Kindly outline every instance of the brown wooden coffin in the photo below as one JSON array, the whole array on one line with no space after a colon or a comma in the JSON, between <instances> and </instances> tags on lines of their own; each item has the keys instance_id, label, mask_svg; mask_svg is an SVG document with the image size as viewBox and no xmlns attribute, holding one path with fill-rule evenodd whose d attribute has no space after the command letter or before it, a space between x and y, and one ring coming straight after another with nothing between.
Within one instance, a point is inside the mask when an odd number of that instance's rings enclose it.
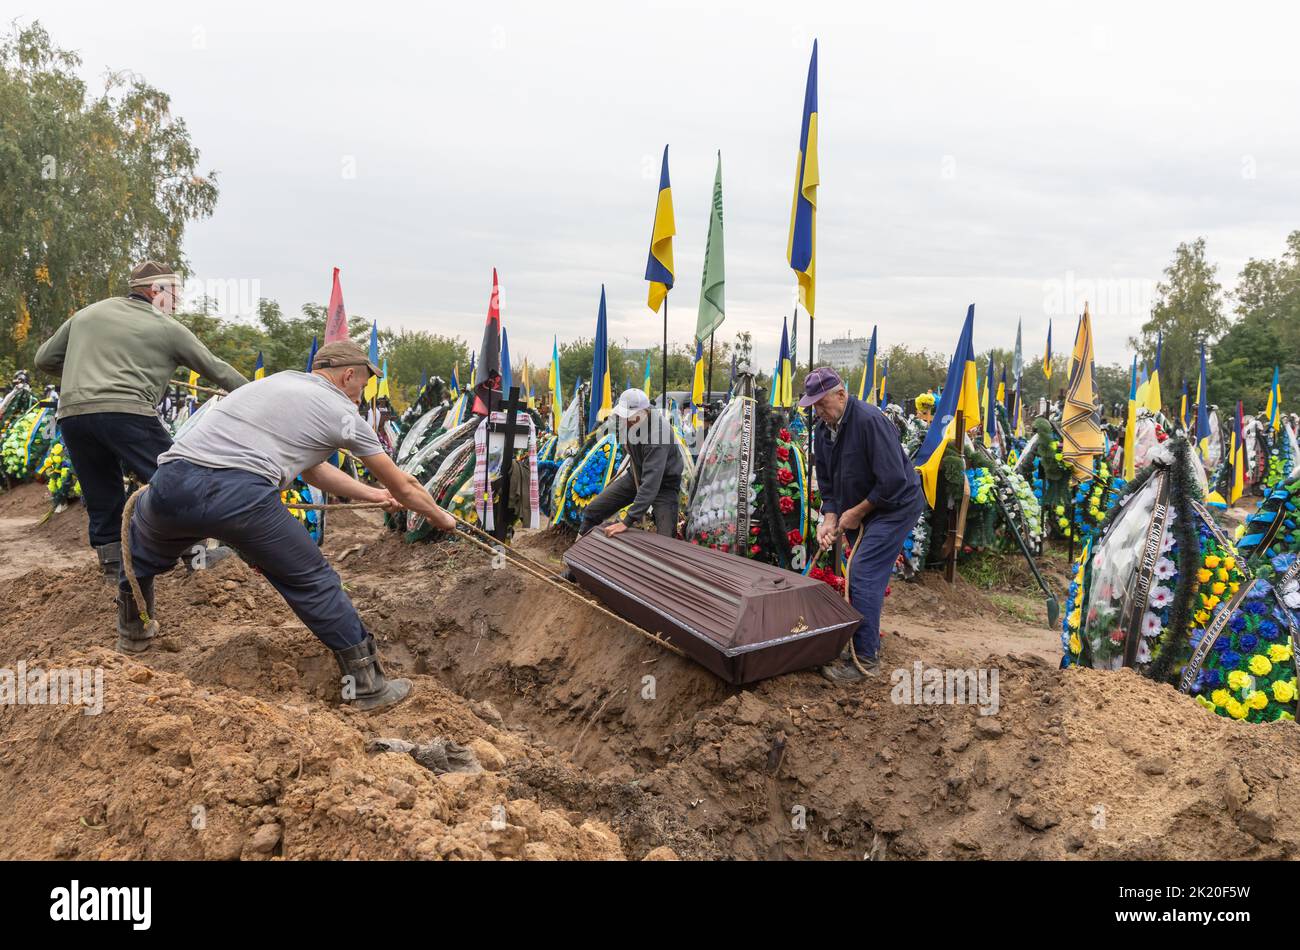
<instances>
[{"instance_id":1,"label":"brown wooden coffin","mask_svg":"<svg viewBox=\"0 0 1300 950\"><path fill-rule=\"evenodd\" d=\"M859 613L825 583L782 569L682 541L640 531L628 531L610 538L597 529L582 537L563 557L581 584L615 612L647 630L660 635L727 682L739 684L828 663L838 655L862 619Z\"/></svg>"}]
</instances>

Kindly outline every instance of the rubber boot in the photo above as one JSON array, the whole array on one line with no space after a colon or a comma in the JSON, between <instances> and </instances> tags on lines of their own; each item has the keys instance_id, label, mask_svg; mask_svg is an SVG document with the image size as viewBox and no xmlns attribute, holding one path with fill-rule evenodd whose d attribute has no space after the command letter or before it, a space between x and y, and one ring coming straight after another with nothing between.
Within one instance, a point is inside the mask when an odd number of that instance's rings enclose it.
<instances>
[{"instance_id":1,"label":"rubber boot","mask_svg":"<svg viewBox=\"0 0 1300 950\"><path fill-rule=\"evenodd\" d=\"M411 690L411 683L405 679L388 679L385 675L373 637L367 633L366 639L354 646L334 651L344 682L345 702L362 711L373 711L393 705L405 699Z\"/></svg>"},{"instance_id":2,"label":"rubber boot","mask_svg":"<svg viewBox=\"0 0 1300 950\"><path fill-rule=\"evenodd\" d=\"M116 646L119 651L137 653L148 649L160 629L154 617L154 590L153 577L140 579L139 583L150 619L148 625L143 622L129 587L119 586L117 601L117 624L118 638Z\"/></svg>"},{"instance_id":3,"label":"rubber boot","mask_svg":"<svg viewBox=\"0 0 1300 950\"><path fill-rule=\"evenodd\" d=\"M108 544L96 546L95 548L99 561L100 567L105 579L117 582L121 565L121 542L113 542Z\"/></svg>"}]
</instances>

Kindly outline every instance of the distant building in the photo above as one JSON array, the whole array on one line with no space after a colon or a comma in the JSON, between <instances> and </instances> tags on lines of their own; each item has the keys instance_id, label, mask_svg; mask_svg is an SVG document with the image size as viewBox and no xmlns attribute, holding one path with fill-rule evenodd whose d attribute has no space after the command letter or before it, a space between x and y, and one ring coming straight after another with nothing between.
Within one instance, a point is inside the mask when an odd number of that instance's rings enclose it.
<instances>
[{"instance_id":1,"label":"distant building","mask_svg":"<svg viewBox=\"0 0 1300 950\"><path fill-rule=\"evenodd\" d=\"M850 337L821 341L819 345L818 361L819 365L826 365L841 369L853 369L865 365L871 341L865 338L854 338Z\"/></svg>"}]
</instances>

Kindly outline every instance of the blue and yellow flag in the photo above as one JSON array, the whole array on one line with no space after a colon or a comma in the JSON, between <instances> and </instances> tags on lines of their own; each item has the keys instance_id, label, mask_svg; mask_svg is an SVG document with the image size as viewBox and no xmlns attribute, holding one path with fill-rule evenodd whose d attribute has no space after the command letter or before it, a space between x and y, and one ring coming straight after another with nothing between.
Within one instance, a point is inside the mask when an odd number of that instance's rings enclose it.
<instances>
[{"instance_id":1,"label":"blue and yellow flag","mask_svg":"<svg viewBox=\"0 0 1300 950\"><path fill-rule=\"evenodd\" d=\"M1244 429L1243 423L1244 409L1243 404L1239 400L1232 436L1232 445L1231 454L1232 470L1230 490L1228 500L1229 505L1235 504L1245 492L1245 468Z\"/></svg>"},{"instance_id":2,"label":"blue and yellow flag","mask_svg":"<svg viewBox=\"0 0 1300 950\"><path fill-rule=\"evenodd\" d=\"M1160 372L1162 349L1162 334L1158 334L1157 349L1154 364L1147 382L1146 399L1144 405L1150 412L1157 413L1162 412L1162 397L1160 385Z\"/></svg>"},{"instance_id":3,"label":"blue and yellow flag","mask_svg":"<svg viewBox=\"0 0 1300 950\"><path fill-rule=\"evenodd\" d=\"M668 146L665 146L645 278L650 284L648 295L648 306L653 312L658 312L674 282L674 271L672 239L676 232L668 165Z\"/></svg>"},{"instance_id":4,"label":"blue and yellow flag","mask_svg":"<svg viewBox=\"0 0 1300 950\"><path fill-rule=\"evenodd\" d=\"M372 323L372 329L369 344L368 358L370 362L378 365L379 361L378 349L377 320ZM378 395L378 377L371 376L367 381L364 391L364 400L371 403Z\"/></svg>"},{"instance_id":5,"label":"blue and yellow flag","mask_svg":"<svg viewBox=\"0 0 1300 950\"><path fill-rule=\"evenodd\" d=\"M254 369L253 380L264 379L266 375L262 351L259 351Z\"/></svg>"},{"instance_id":6,"label":"blue and yellow flag","mask_svg":"<svg viewBox=\"0 0 1300 950\"><path fill-rule=\"evenodd\" d=\"M643 390L649 399L651 393L651 357L647 352L645 367L643 386Z\"/></svg>"},{"instance_id":7,"label":"blue and yellow flag","mask_svg":"<svg viewBox=\"0 0 1300 950\"><path fill-rule=\"evenodd\" d=\"M587 423L588 431L594 430L598 424L609 416L612 406L611 380L608 359L608 338L605 288L602 284L593 354L592 389Z\"/></svg>"},{"instance_id":8,"label":"blue and yellow flag","mask_svg":"<svg viewBox=\"0 0 1300 950\"><path fill-rule=\"evenodd\" d=\"M873 330L869 344L867 356L857 394L857 399L865 401L868 397L869 391L874 395L876 387L875 363L877 350L877 326L873 326ZM868 387L868 379L871 380L870 391Z\"/></svg>"},{"instance_id":9,"label":"blue and yellow flag","mask_svg":"<svg viewBox=\"0 0 1300 950\"><path fill-rule=\"evenodd\" d=\"M1181 385L1181 392L1179 410L1179 422L1185 430L1188 428L1188 420L1187 416L1188 408L1188 391L1186 379L1184 378Z\"/></svg>"},{"instance_id":10,"label":"blue and yellow flag","mask_svg":"<svg viewBox=\"0 0 1300 950\"><path fill-rule=\"evenodd\" d=\"M1130 391L1127 404L1123 449L1123 477L1127 480L1131 480L1135 474L1135 462L1134 451L1136 418L1138 403L1138 388L1136 355L1132 360Z\"/></svg>"},{"instance_id":11,"label":"blue and yellow flag","mask_svg":"<svg viewBox=\"0 0 1300 950\"><path fill-rule=\"evenodd\" d=\"M557 340L553 335L553 350L551 362L548 371L548 389L550 393L554 430L558 432L563 411L560 365Z\"/></svg>"},{"instance_id":12,"label":"blue and yellow flag","mask_svg":"<svg viewBox=\"0 0 1300 950\"><path fill-rule=\"evenodd\" d=\"M1208 410L1208 391L1204 343L1201 345L1199 379L1197 392L1196 423L1196 439L1202 460L1208 460L1210 436L1210 428Z\"/></svg>"},{"instance_id":13,"label":"blue and yellow flag","mask_svg":"<svg viewBox=\"0 0 1300 950\"><path fill-rule=\"evenodd\" d=\"M780 347L774 373L771 400L771 405L775 407L786 407L790 405L790 401L792 385L790 380L791 368L788 331L788 318L783 318L783 329Z\"/></svg>"},{"instance_id":14,"label":"blue and yellow flag","mask_svg":"<svg viewBox=\"0 0 1300 950\"><path fill-rule=\"evenodd\" d=\"M703 423L703 407L705 383L705 366L702 342L697 340L697 345L694 366L693 381L691 397L692 413L692 425L697 428Z\"/></svg>"},{"instance_id":15,"label":"blue and yellow flag","mask_svg":"<svg viewBox=\"0 0 1300 950\"><path fill-rule=\"evenodd\" d=\"M787 252L787 259L797 278L800 302L812 318L815 306L816 224L817 191L819 184L818 139L817 51L817 41L814 42L808 73L802 117Z\"/></svg>"},{"instance_id":16,"label":"blue and yellow flag","mask_svg":"<svg viewBox=\"0 0 1300 950\"><path fill-rule=\"evenodd\" d=\"M994 436L996 432L996 399L994 391L994 355L990 353L987 368L985 384L983 388L981 407L983 426L983 441L985 446L992 446Z\"/></svg>"},{"instance_id":17,"label":"blue and yellow flag","mask_svg":"<svg viewBox=\"0 0 1300 950\"><path fill-rule=\"evenodd\" d=\"M509 398L510 390L513 384L513 377L508 345L508 334L504 327L501 330L501 402L503 403Z\"/></svg>"},{"instance_id":18,"label":"blue and yellow flag","mask_svg":"<svg viewBox=\"0 0 1300 950\"><path fill-rule=\"evenodd\" d=\"M381 366L382 374L378 381L378 387L377 394L379 398L391 398L391 394L388 375L387 360L385 358Z\"/></svg>"},{"instance_id":19,"label":"blue and yellow flag","mask_svg":"<svg viewBox=\"0 0 1300 950\"><path fill-rule=\"evenodd\" d=\"M973 347L973 330L974 304L970 304L954 354L950 363L945 383L927 434L914 459L915 466L921 474L923 485L929 505L934 507L941 461L946 448L954 438L964 438L964 433L956 434L956 415L959 410L964 411L964 424L967 428L980 418L977 372Z\"/></svg>"},{"instance_id":20,"label":"blue and yellow flag","mask_svg":"<svg viewBox=\"0 0 1300 950\"><path fill-rule=\"evenodd\" d=\"M1049 325L1047 333L1046 347L1043 362L1043 372L1046 380L1050 383L1052 372L1052 325L1049 317ZM1050 402L1050 393L1048 393L1048 398Z\"/></svg>"},{"instance_id":21,"label":"blue and yellow flag","mask_svg":"<svg viewBox=\"0 0 1300 950\"><path fill-rule=\"evenodd\" d=\"M881 371L879 385L878 402L878 406L882 408L886 405L887 395L886 391L888 371L888 359L881 360Z\"/></svg>"},{"instance_id":22,"label":"blue and yellow flag","mask_svg":"<svg viewBox=\"0 0 1300 950\"><path fill-rule=\"evenodd\" d=\"M1268 398L1266 410L1271 428L1275 435L1280 431L1281 420L1280 407L1280 385L1279 368L1275 365L1273 379Z\"/></svg>"},{"instance_id":23,"label":"blue and yellow flag","mask_svg":"<svg viewBox=\"0 0 1300 950\"><path fill-rule=\"evenodd\" d=\"M454 364L450 382L449 393L449 399L453 402L460 396L460 385L458 375L458 362Z\"/></svg>"}]
</instances>

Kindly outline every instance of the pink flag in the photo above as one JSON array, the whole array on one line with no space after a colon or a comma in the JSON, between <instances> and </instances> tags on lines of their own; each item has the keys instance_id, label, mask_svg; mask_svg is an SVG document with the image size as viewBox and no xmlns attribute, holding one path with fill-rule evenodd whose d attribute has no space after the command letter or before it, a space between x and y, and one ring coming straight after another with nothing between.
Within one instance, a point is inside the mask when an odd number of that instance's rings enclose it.
<instances>
[{"instance_id":1,"label":"pink flag","mask_svg":"<svg viewBox=\"0 0 1300 950\"><path fill-rule=\"evenodd\" d=\"M333 271L333 284L327 314L324 342L328 343L336 341L349 339L347 320L339 279L339 268L335 267Z\"/></svg>"}]
</instances>

